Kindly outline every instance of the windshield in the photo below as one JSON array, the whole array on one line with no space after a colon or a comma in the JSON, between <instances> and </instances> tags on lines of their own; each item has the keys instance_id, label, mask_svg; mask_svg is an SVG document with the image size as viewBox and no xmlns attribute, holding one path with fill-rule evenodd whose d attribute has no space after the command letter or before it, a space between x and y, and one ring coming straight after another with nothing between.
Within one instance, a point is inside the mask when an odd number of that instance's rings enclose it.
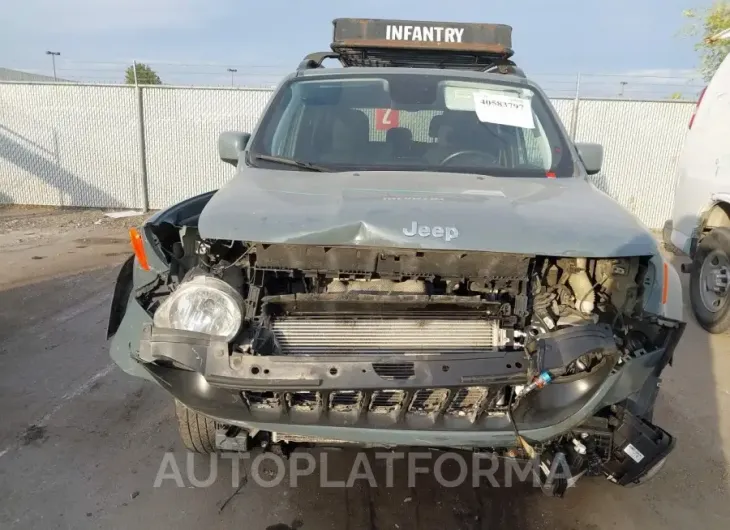
<instances>
[{"instance_id":1,"label":"windshield","mask_svg":"<svg viewBox=\"0 0 730 530\"><path fill-rule=\"evenodd\" d=\"M326 171L364 170L442 171L480 173L497 176L552 177L572 177L574 164L565 139L541 94L528 87L506 81L480 80L444 75L372 72L374 73L298 78L292 79L277 92L262 121L250 150L249 163L264 167L276 167L304 170L304 166L285 162L305 163Z\"/></svg>"}]
</instances>

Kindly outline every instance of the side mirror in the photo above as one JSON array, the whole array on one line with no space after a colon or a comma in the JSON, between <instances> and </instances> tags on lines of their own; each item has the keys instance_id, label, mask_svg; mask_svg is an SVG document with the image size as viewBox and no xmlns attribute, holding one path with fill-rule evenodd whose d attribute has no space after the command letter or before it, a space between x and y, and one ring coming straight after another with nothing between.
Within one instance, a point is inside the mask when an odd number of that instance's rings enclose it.
<instances>
[{"instance_id":1,"label":"side mirror","mask_svg":"<svg viewBox=\"0 0 730 530\"><path fill-rule=\"evenodd\" d=\"M245 148L251 136L249 133L237 132L224 132L219 135L218 146L219 155L221 160L235 166L237 165L239 155Z\"/></svg>"},{"instance_id":2,"label":"side mirror","mask_svg":"<svg viewBox=\"0 0 730 530\"><path fill-rule=\"evenodd\" d=\"M593 143L576 143L576 147L584 165L586 170L589 175L595 175L601 171L603 159L603 147L601 144Z\"/></svg>"}]
</instances>

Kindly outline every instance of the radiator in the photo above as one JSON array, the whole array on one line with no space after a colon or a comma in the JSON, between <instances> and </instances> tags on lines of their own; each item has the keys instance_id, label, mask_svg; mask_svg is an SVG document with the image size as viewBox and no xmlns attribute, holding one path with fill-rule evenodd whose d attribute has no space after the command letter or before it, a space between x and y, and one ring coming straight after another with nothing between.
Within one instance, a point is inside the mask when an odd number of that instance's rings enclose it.
<instances>
[{"instance_id":1,"label":"radiator","mask_svg":"<svg viewBox=\"0 0 730 530\"><path fill-rule=\"evenodd\" d=\"M474 319L470 320L444 317L430 318L426 315L396 318L381 318L369 315L365 317L300 316L277 318L270 324L280 354L315 355L334 353L395 354L420 353L474 353L497 350L505 341L504 332L500 329L498 319Z\"/></svg>"}]
</instances>

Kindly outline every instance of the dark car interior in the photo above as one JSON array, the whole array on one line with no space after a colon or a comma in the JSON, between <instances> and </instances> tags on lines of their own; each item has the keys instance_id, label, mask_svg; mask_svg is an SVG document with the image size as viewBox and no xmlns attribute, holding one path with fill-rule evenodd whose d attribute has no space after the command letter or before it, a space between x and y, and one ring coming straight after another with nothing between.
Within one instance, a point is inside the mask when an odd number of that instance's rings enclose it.
<instances>
[{"instance_id":1,"label":"dark car interior","mask_svg":"<svg viewBox=\"0 0 730 530\"><path fill-rule=\"evenodd\" d=\"M278 95L278 99L264 118L261 135L254 141L253 151L331 168L406 169L419 170L449 166L448 171L487 171L491 168L499 173L530 176L552 171L570 176L573 168L570 158L563 157L563 141L539 97L533 97L533 112L538 126L530 129L481 120L475 112L472 95L482 85L493 88L495 84L466 81L468 87L463 89L457 80L401 74L381 78L345 77L295 81ZM376 118L385 111L400 117L386 126ZM525 90L518 87L505 86L502 90ZM453 89L447 95L446 87Z\"/></svg>"},{"instance_id":2,"label":"dark car interior","mask_svg":"<svg viewBox=\"0 0 730 530\"><path fill-rule=\"evenodd\" d=\"M323 164L377 163L396 165L417 161L430 165L439 165L450 156L463 151L475 152L467 156L474 158L481 158L483 162L513 167L520 164L529 164L530 160L525 154L527 150L521 132L517 128L480 123L474 112L460 111L446 111L440 114L425 111L412 113L413 117L409 126L402 125L383 131L376 130L372 118L364 110L334 106L326 109L318 108L305 110L294 150L294 157L301 160L314 160Z\"/></svg>"}]
</instances>

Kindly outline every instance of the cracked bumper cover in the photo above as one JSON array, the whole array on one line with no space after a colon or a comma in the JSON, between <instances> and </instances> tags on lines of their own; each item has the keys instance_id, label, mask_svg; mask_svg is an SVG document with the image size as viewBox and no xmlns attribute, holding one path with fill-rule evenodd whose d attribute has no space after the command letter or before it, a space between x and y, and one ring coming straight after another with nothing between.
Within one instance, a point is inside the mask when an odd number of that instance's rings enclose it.
<instances>
[{"instance_id":1,"label":"cracked bumper cover","mask_svg":"<svg viewBox=\"0 0 730 530\"><path fill-rule=\"evenodd\" d=\"M444 447L503 447L516 445L515 435L506 414L484 409L478 417L467 414L448 416L446 407L429 413L415 413L408 406L421 389L443 389L453 396L467 388L486 388L490 392L505 385L525 384L526 380L524 352L494 352L476 355L384 355L269 356L231 355L228 343L198 333L156 328L148 323L142 327L137 361L153 379L184 404L223 423L254 429L370 445L398 445ZM619 371L609 362L585 376L554 383L524 398L513 411L522 435L531 440L543 441L577 428L603 407L621 401L658 383L658 376L673 348L673 343L625 363ZM543 356L541 369L575 355L577 351L595 350L599 338L589 333L550 345L551 354ZM405 405L375 414L369 406L377 392L398 392ZM337 411L330 407L333 394L354 391L365 397L358 410ZM374 367L389 363L409 366L407 379L384 378ZM286 396L303 392L316 397L314 406L292 407ZM252 406L246 398L248 392L273 398L261 406ZM602 346L615 348L615 344L604 335Z\"/></svg>"}]
</instances>

